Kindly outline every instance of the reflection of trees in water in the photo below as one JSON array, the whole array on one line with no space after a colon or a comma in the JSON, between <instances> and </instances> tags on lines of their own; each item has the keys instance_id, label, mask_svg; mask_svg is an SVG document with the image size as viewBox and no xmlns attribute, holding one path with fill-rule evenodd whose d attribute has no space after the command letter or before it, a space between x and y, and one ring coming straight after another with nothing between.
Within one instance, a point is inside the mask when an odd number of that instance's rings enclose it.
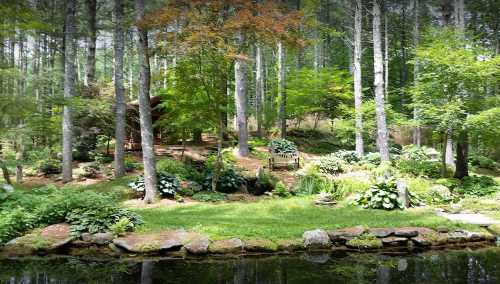
<instances>
[{"instance_id":1,"label":"reflection of trees in water","mask_svg":"<svg viewBox=\"0 0 500 284\"><path fill-rule=\"evenodd\" d=\"M131 283L149 284L154 283L281 283L393 283L500 283L500 248L474 252L460 251L429 253L417 256L391 257L373 254L358 254L339 256L332 255L324 257L321 255L254 257L227 259L179 260L169 260L136 262L116 261L86 261L70 258L22 260L0 260L0 283L118 283L122 284Z\"/></svg>"}]
</instances>

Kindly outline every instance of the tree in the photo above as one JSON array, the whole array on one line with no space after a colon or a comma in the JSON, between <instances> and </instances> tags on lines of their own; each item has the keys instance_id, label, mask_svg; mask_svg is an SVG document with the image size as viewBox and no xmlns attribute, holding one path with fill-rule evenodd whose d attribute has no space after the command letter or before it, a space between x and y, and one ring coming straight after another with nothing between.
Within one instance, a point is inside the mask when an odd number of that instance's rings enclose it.
<instances>
[{"instance_id":1,"label":"tree","mask_svg":"<svg viewBox=\"0 0 500 284\"><path fill-rule=\"evenodd\" d=\"M236 117L238 129L238 154L243 157L249 156L248 139L247 112L246 109L247 102L246 98L247 94L247 66L246 59L241 54L235 58L234 68L235 80L235 91L236 113ZM242 32L238 32L236 36L237 38L237 43L240 49L244 47L245 41L245 36Z\"/></svg>"},{"instance_id":2,"label":"tree","mask_svg":"<svg viewBox=\"0 0 500 284\"><path fill-rule=\"evenodd\" d=\"M257 43L256 48L256 84L255 88L256 94L255 93L256 99L256 110L257 128L257 133L259 136L263 136L263 109L264 109L263 105L265 101L264 85L263 54L261 45Z\"/></svg>"},{"instance_id":3,"label":"tree","mask_svg":"<svg viewBox=\"0 0 500 284\"><path fill-rule=\"evenodd\" d=\"M373 30L374 76L375 99L377 119L377 142L382 161L389 161L388 135L387 128L385 111L384 84L383 66L381 38L381 12L378 0L373 0Z\"/></svg>"},{"instance_id":4,"label":"tree","mask_svg":"<svg viewBox=\"0 0 500 284\"><path fill-rule=\"evenodd\" d=\"M354 71L353 69L354 77L354 87L355 121L355 125L356 129L355 134L355 149L358 157L362 157L364 154L363 131L363 116L361 106L362 108L362 72L361 68L362 48L361 36L362 32L362 0L356 0L354 6L355 11L354 20L354 53L353 57L354 61Z\"/></svg>"},{"instance_id":5,"label":"tree","mask_svg":"<svg viewBox=\"0 0 500 284\"><path fill-rule=\"evenodd\" d=\"M413 0L414 27L413 34L413 39L414 47L417 48L419 44L420 35L419 20L419 6L420 8L419 0ZM413 106L413 118L416 124L417 124L414 129L413 134L413 144L421 147L421 129L418 123L419 117L417 108ZM414 85L418 84L419 63L417 58L414 63Z\"/></svg>"},{"instance_id":6,"label":"tree","mask_svg":"<svg viewBox=\"0 0 500 284\"><path fill-rule=\"evenodd\" d=\"M65 68L64 79L64 93L65 103L63 111L63 122L62 126L63 140L63 181L68 182L72 180L72 156L73 148L72 144L73 134L72 107L69 105L71 100L75 95L76 91L75 86L75 61L76 49L75 34L76 30L75 26L76 0L67 0L65 31L65 43L64 64Z\"/></svg>"},{"instance_id":7,"label":"tree","mask_svg":"<svg viewBox=\"0 0 500 284\"><path fill-rule=\"evenodd\" d=\"M95 83L96 75L96 50L97 32L97 28L96 24L97 24L96 18L97 10L97 0L86 0L86 4L88 16L88 27L89 31L88 32L87 45L88 49L87 54L87 63L86 70L87 68L86 80L87 84L91 85Z\"/></svg>"},{"instance_id":8,"label":"tree","mask_svg":"<svg viewBox=\"0 0 500 284\"><path fill-rule=\"evenodd\" d=\"M145 203L152 203L156 200L157 190L157 183L156 168L154 146L154 138L151 111L150 97L149 93L150 89L150 69L148 43L148 32L143 23L145 13L144 8L144 0L135 0L136 18L136 23L138 35L137 40L138 60L140 68L139 89L139 107L141 134L141 141L144 169L145 195L144 199Z\"/></svg>"},{"instance_id":9,"label":"tree","mask_svg":"<svg viewBox=\"0 0 500 284\"><path fill-rule=\"evenodd\" d=\"M280 123L280 134L282 139L286 139L287 122L286 103L286 92L285 88L286 84L285 82L286 70L285 63L286 65L285 56L285 50L282 42L280 40L278 43L278 50L277 54L278 58L278 95L280 103L279 111Z\"/></svg>"},{"instance_id":10,"label":"tree","mask_svg":"<svg viewBox=\"0 0 500 284\"><path fill-rule=\"evenodd\" d=\"M114 6L115 25L114 32L114 77L116 103L115 146L115 177L120 177L125 175L125 163L124 165L125 149L126 111L126 101L124 92L125 92L123 83L124 77L123 73L124 57L124 33L123 29L124 23L124 9L122 0L114 0Z\"/></svg>"}]
</instances>

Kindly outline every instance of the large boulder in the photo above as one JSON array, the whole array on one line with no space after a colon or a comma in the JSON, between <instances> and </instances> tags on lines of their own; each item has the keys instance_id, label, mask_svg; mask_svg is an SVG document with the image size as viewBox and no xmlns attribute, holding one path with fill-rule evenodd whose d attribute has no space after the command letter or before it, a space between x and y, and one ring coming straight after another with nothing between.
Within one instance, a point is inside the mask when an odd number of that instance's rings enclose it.
<instances>
[{"instance_id":1,"label":"large boulder","mask_svg":"<svg viewBox=\"0 0 500 284\"><path fill-rule=\"evenodd\" d=\"M353 227L335 230L328 231L329 238L330 238L332 242L345 242L354 238L358 237L362 235L366 232L366 228L365 228L361 226L356 226L358 227Z\"/></svg>"},{"instance_id":2,"label":"large boulder","mask_svg":"<svg viewBox=\"0 0 500 284\"><path fill-rule=\"evenodd\" d=\"M185 242L184 247L188 253L196 255L200 255L208 253L208 249L210 242L209 238L206 236L198 234L191 234L188 240Z\"/></svg>"},{"instance_id":3,"label":"large boulder","mask_svg":"<svg viewBox=\"0 0 500 284\"><path fill-rule=\"evenodd\" d=\"M233 239L225 240L221 240L215 241L210 244L208 248L209 253L220 254L237 254L242 252L244 248L244 244L240 239L234 238Z\"/></svg>"},{"instance_id":4,"label":"large boulder","mask_svg":"<svg viewBox=\"0 0 500 284\"><path fill-rule=\"evenodd\" d=\"M82 234L81 239L85 242L91 243L99 245L106 245L112 242L114 237L112 233L106 232L108 233L98 233L94 234L86 233Z\"/></svg>"},{"instance_id":5,"label":"large boulder","mask_svg":"<svg viewBox=\"0 0 500 284\"><path fill-rule=\"evenodd\" d=\"M304 242L304 247L307 248L318 249L331 247L332 244L329 237L328 233L326 231L319 229L315 229L317 230L313 230L304 232L303 236Z\"/></svg>"},{"instance_id":6,"label":"large boulder","mask_svg":"<svg viewBox=\"0 0 500 284\"><path fill-rule=\"evenodd\" d=\"M65 223L51 225L40 230L35 230L31 233L21 237L9 241L6 245L6 249L10 252L22 251L25 252L48 251L53 251L63 247L75 239L71 234L70 225Z\"/></svg>"},{"instance_id":7,"label":"large boulder","mask_svg":"<svg viewBox=\"0 0 500 284\"><path fill-rule=\"evenodd\" d=\"M132 253L157 253L163 251L168 251L179 250L183 245L189 234L187 231L181 230L168 230L163 232L145 234L137 233L132 233L126 236L114 239L113 244L119 248Z\"/></svg>"}]
</instances>

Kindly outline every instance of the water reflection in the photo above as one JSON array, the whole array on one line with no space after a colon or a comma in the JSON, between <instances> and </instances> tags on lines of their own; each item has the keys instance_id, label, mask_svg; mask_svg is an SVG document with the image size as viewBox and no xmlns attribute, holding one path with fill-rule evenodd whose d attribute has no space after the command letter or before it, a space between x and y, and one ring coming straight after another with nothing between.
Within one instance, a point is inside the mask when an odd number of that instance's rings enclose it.
<instances>
[{"instance_id":1,"label":"water reflection","mask_svg":"<svg viewBox=\"0 0 500 284\"><path fill-rule=\"evenodd\" d=\"M305 283L381 283L500 283L500 248L476 251L435 252L412 256L403 256L393 257L369 254L343 255L308 254L292 256L282 256L243 258L224 260L211 259L205 260L177 260L171 259L140 261L105 261L68 258L8 260L0 260L0 283L38 283L42 284L57 283L140 283L144 284L159 283Z\"/></svg>"}]
</instances>

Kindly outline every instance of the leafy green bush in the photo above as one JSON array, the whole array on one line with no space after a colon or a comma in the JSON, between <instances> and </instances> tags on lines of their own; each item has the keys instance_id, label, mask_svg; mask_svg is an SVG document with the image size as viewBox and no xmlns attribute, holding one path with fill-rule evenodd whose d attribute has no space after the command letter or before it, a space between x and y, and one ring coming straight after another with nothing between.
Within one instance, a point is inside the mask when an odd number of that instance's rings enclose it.
<instances>
[{"instance_id":1,"label":"leafy green bush","mask_svg":"<svg viewBox=\"0 0 500 284\"><path fill-rule=\"evenodd\" d=\"M399 160L397 163L397 167L400 172L417 176L427 177L432 178L437 178L441 177L441 162L429 161L407 160Z\"/></svg>"},{"instance_id":2,"label":"leafy green bush","mask_svg":"<svg viewBox=\"0 0 500 284\"><path fill-rule=\"evenodd\" d=\"M0 211L0 245L5 243L18 236L30 229L34 228L34 216L26 209L19 207L11 210L5 211Z\"/></svg>"},{"instance_id":3,"label":"leafy green bush","mask_svg":"<svg viewBox=\"0 0 500 284\"><path fill-rule=\"evenodd\" d=\"M220 173L218 181L216 186L216 190L223 193L233 193L239 190L245 182L244 177L233 168L226 168ZM212 182L213 174L211 170L207 174L203 183L203 189L210 190L212 186Z\"/></svg>"},{"instance_id":4,"label":"leafy green bush","mask_svg":"<svg viewBox=\"0 0 500 284\"><path fill-rule=\"evenodd\" d=\"M198 181L200 181L200 174L195 168L180 161L174 159L168 158L163 158L157 162L157 167L158 171L163 172L167 172L172 174L183 180L188 179Z\"/></svg>"},{"instance_id":5,"label":"leafy green bush","mask_svg":"<svg viewBox=\"0 0 500 284\"><path fill-rule=\"evenodd\" d=\"M351 163L358 162L359 160L358 155L357 157L356 151L343 150L339 150L333 153L332 154L332 155L346 162L347 163Z\"/></svg>"},{"instance_id":6,"label":"leafy green bush","mask_svg":"<svg viewBox=\"0 0 500 284\"><path fill-rule=\"evenodd\" d=\"M48 158L41 160L37 161L35 165L35 169L39 172L45 175L58 174L62 172L62 164L60 160L52 158Z\"/></svg>"},{"instance_id":7,"label":"leafy green bush","mask_svg":"<svg viewBox=\"0 0 500 284\"><path fill-rule=\"evenodd\" d=\"M471 196L479 196L477 197L489 195L498 191L500 191L500 187L492 177L486 176L470 176L463 179L461 184L454 189L454 193L457 193L462 195Z\"/></svg>"},{"instance_id":8,"label":"leafy green bush","mask_svg":"<svg viewBox=\"0 0 500 284\"><path fill-rule=\"evenodd\" d=\"M139 223L138 216L116 205L118 201L112 196L78 188L58 188L51 186L34 189L30 192L16 191L10 194L0 201L0 243L7 241L12 238L16 237L30 229L42 226L69 221L71 225L76 227L71 229L76 232L93 232L98 229L109 230L111 225L118 221L123 217L127 217L135 224Z\"/></svg>"},{"instance_id":9,"label":"leafy green bush","mask_svg":"<svg viewBox=\"0 0 500 284\"><path fill-rule=\"evenodd\" d=\"M226 195L224 193L216 192L200 192L193 195L192 198L194 200L202 202L216 202L223 201L226 199Z\"/></svg>"},{"instance_id":10,"label":"leafy green bush","mask_svg":"<svg viewBox=\"0 0 500 284\"><path fill-rule=\"evenodd\" d=\"M124 160L125 170L128 172L133 172L134 170L138 170L143 168L142 164L137 162L134 157L130 155L126 155L124 158Z\"/></svg>"},{"instance_id":11,"label":"leafy green bush","mask_svg":"<svg viewBox=\"0 0 500 284\"><path fill-rule=\"evenodd\" d=\"M381 160L380 153L376 152L370 152L364 155L361 161L363 163L367 163L376 165L380 164Z\"/></svg>"},{"instance_id":12,"label":"leafy green bush","mask_svg":"<svg viewBox=\"0 0 500 284\"><path fill-rule=\"evenodd\" d=\"M81 174L82 177L89 178L94 178L98 176L99 174L100 168L99 164L94 162L95 163L91 163L83 167L83 171Z\"/></svg>"},{"instance_id":13,"label":"leafy green bush","mask_svg":"<svg viewBox=\"0 0 500 284\"><path fill-rule=\"evenodd\" d=\"M360 205L364 208L379 209L391 210L396 209L404 209L403 205L400 201L398 197L398 193L395 181L391 179L378 182L370 187L370 189L356 199L353 203L355 205Z\"/></svg>"},{"instance_id":14,"label":"leafy green bush","mask_svg":"<svg viewBox=\"0 0 500 284\"><path fill-rule=\"evenodd\" d=\"M303 195L317 194L321 192L329 192L333 185L333 181L329 180L330 179L325 178L319 174L316 166L307 166L304 172L299 172L299 178L293 189L293 192Z\"/></svg>"},{"instance_id":15,"label":"leafy green bush","mask_svg":"<svg viewBox=\"0 0 500 284\"><path fill-rule=\"evenodd\" d=\"M176 192L180 190L180 183L176 176L169 173L164 172L160 172L157 174L158 190L161 196L166 197L173 197ZM134 182L129 183L129 186L135 191L139 193L145 193L145 184L144 175L139 175Z\"/></svg>"},{"instance_id":16,"label":"leafy green bush","mask_svg":"<svg viewBox=\"0 0 500 284\"><path fill-rule=\"evenodd\" d=\"M66 221L71 224L71 231L73 236L79 236L84 232L92 233L107 232L112 230L112 227L123 219L128 219L130 226L127 230L133 230L134 227L142 223L140 216L128 210L113 205L105 204L96 204L98 205L74 209L66 215Z\"/></svg>"},{"instance_id":17,"label":"leafy green bush","mask_svg":"<svg viewBox=\"0 0 500 284\"><path fill-rule=\"evenodd\" d=\"M473 155L469 156L469 162L472 166L476 166L482 168L494 170L497 168L497 164L494 160L484 156L478 155Z\"/></svg>"},{"instance_id":18,"label":"leafy green bush","mask_svg":"<svg viewBox=\"0 0 500 284\"><path fill-rule=\"evenodd\" d=\"M281 153L285 154L290 153L294 153L297 151L297 147L294 142L284 139L277 139L271 141L268 146L270 149L276 153Z\"/></svg>"},{"instance_id":19,"label":"leafy green bush","mask_svg":"<svg viewBox=\"0 0 500 284\"><path fill-rule=\"evenodd\" d=\"M110 230L113 234L115 236L121 236L125 235L126 232L133 231L136 225L132 222L126 217L124 217L114 224L110 226Z\"/></svg>"},{"instance_id":20,"label":"leafy green bush","mask_svg":"<svg viewBox=\"0 0 500 284\"><path fill-rule=\"evenodd\" d=\"M319 171L324 174L328 174L333 175L344 172L343 161L343 160L339 158L335 155L333 154L329 154L331 155L321 156L319 160Z\"/></svg>"},{"instance_id":21,"label":"leafy green bush","mask_svg":"<svg viewBox=\"0 0 500 284\"><path fill-rule=\"evenodd\" d=\"M286 198L286 197L290 197L292 194L287 188L285 184L281 181L279 181L276 185L273 191L274 194L278 196Z\"/></svg>"}]
</instances>

